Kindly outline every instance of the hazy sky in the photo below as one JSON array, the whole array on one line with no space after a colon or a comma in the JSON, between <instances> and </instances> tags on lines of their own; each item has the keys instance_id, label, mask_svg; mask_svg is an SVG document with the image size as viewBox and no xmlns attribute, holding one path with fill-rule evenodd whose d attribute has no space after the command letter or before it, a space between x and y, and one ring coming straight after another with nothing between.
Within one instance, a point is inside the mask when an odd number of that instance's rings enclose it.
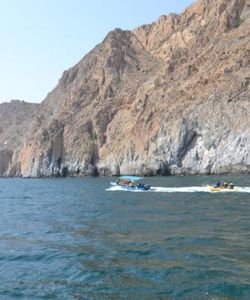
<instances>
[{"instance_id":1,"label":"hazy sky","mask_svg":"<svg viewBox=\"0 0 250 300\"><path fill-rule=\"evenodd\" d=\"M16 99L20 99L32 102L41 102L50 90L54 88L62 74L62 72L75 64L98 43L102 41L108 32L115 28L132 29L140 25L150 23L162 15L172 12L181 12L195 0L192 0L106 0L94 0L90 1L78 0L0 0L0 102Z\"/></svg>"}]
</instances>

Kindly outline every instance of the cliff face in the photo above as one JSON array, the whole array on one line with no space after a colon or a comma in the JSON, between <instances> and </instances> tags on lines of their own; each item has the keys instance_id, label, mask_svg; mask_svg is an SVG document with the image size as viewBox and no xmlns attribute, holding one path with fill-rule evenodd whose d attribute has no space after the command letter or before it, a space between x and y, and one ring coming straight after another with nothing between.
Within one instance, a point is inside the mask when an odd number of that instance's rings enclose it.
<instances>
[{"instance_id":1,"label":"cliff face","mask_svg":"<svg viewBox=\"0 0 250 300\"><path fill-rule=\"evenodd\" d=\"M30 124L38 107L38 104L26 103L23 101L13 100L8 103L4 103L0 104L0 176L7 175L12 176L17 175L17 176L21 175L20 170L20 163L17 158L19 150L25 141Z\"/></svg>"},{"instance_id":2,"label":"cliff face","mask_svg":"<svg viewBox=\"0 0 250 300\"><path fill-rule=\"evenodd\" d=\"M76 174L135 174L142 175L157 174L250 172L250 104L250 0L204 0L196 3L188 8L183 14L164 16L154 23L137 28L133 32L117 29L112 32L75 66L64 73L57 86L41 104L29 129L28 135L20 150L16 151L15 158L6 165L4 174L13 174L13 166L18 163L20 167L18 175L27 176L42 176Z\"/></svg>"}]
</instances>

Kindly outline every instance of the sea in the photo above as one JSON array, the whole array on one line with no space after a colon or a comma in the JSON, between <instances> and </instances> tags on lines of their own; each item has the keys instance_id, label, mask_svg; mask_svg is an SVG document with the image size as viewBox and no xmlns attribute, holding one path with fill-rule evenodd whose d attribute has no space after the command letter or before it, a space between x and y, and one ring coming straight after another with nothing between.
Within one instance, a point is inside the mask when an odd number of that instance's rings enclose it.
<instances>
[{"instance_id":1,"label":"sea","mask_svg":"<svg viewBox=\"0 0 250 300\"><path fill-rule=\"evenodd\" d=\"M250 176L203 176L149 177L144 180L153 187L153 191L126 191L109 185L117 178L76 178L54 179L0 179L0 299L70 299L154 299L227 300L250 299ZM235 183L239 188L235 191L223 192L209 192L206 186L218 180L224 180Z\"/></svg>"}]
</instances>

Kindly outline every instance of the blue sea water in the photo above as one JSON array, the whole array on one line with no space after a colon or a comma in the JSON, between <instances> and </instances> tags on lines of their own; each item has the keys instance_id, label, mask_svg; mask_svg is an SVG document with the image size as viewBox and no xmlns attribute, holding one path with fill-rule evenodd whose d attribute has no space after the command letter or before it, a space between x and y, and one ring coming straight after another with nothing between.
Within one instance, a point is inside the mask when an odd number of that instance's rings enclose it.
<instances>
[{"instance_id":1,"label":"blue sea water","mask_svg":"<svg viewBox=\"0 0 250 300\"><path fill-rule=\"evenodd\" d=\"M237 192L209 193L205 185L221 178L201 176L159 177L146 179L154 188L153 192L126 192L109 186L110 178L46 179L0 179L0 299L162 299L204 299L223 300L250 299L250 176L241 176L222 178L234 182L241 187Z\"/></svg>"}]
</instances>

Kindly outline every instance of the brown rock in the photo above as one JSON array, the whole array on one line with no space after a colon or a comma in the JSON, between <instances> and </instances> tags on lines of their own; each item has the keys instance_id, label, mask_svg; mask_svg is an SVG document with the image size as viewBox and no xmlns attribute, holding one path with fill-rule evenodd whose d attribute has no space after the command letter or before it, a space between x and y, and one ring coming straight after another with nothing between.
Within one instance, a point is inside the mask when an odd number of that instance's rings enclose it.
<instances>
[{"instance_id":1,"label":"brown rock","mask_svg":"<svg viewBox=\"0 0 250 300\"><path fill-rule=\"evenodd\" d=\"M78 64L64 73L57 86L40 105L30 128L29 134L15 160L8 163L9 170L13 170L13 164L20 164L21 176L50 176L96 174L136 174L152 175L157 174L250 172L250 129L249 125L250 101L250 67L250 6L248 0L204 0L196 3L188 8L180 15L164 16L154 23L136 28L133 32L117 29L108 34L104 41L83 58Z\"/></svg>"},{"instance_id":2,"label":"brown rock","mask_svg":"<svg viewBox=\"0 0 250 300\"><path fill-rule=\"evenodd\" d=\"M34 117L34 116L39 104L27 103L23 101L13 100L8 103L4 103L0 104L0 176L9 175L20 175L19 170L19 163L17 160L16 156L20 148L25 142L30 125ZM11 169L8 168L12 165Z\"/></svg>"}]
</instances>

